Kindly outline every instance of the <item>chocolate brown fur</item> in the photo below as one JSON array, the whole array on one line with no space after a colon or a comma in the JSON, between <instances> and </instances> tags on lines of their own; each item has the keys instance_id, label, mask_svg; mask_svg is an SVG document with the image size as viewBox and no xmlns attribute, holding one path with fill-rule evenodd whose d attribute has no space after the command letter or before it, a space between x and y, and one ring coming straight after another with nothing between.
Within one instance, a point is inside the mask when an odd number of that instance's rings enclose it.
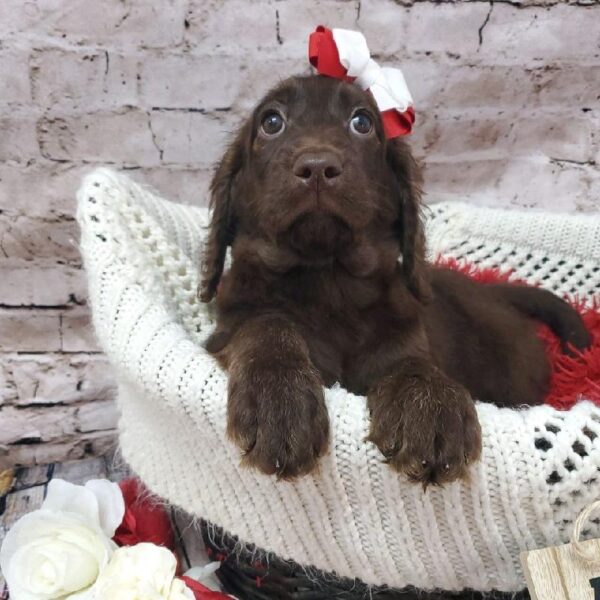
<instances>
[{"instance_id":1,"label":"chocolate brown fur","mask_svg":"<svg viewBox=\"0 0 600 600\"><path fill-rule=\"evenodd\" d=\"M352 392L367 395L371 418L370 440L377 445L392 467L425 485L445 483L467 475L467 465L481 456L481 433L472 397L501 405L540 404L548 387L549 367L534 318L547 322L567 344L583 349L590 339L579 317L566 303L545 291L514 286L478 284L460 274L426 265L421 217L421 172L404 140L385 140L378 111L370 95L347 83L318 76L288 79L266 96L242 128L218 167L212 185L212 221L204 260L201 298L208 302L216 295L218 326L206 346L229 372L228 433L244 452L243 463L287 479L310 472L326 448L329 428L322 388L338 382ZM278 110L286 123L282 134L269 136L261 128L262 120ZM357 134L348 126L357 108L373 120L372 132ZM222 275L227 246L232 248L232 269Z\"/></svg>"}]
</instances>

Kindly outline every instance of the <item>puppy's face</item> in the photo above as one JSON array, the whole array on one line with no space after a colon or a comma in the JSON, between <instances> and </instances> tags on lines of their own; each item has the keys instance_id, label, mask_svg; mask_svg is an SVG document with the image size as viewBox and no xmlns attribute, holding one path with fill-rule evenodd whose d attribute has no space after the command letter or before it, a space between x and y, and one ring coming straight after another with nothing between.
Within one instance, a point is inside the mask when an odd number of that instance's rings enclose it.
<instances>
[{"instance_id":1,"label":"puppy's face","mask_svg":"<svg viewBox=\"0 0 600 600\"><path fill-rule=\"evenodd\" d=\"M384 139L379 113L370 95L354 85L324 77L291 78L268 94L256 108L249 125L246 161L237 178L235 195L240 217L278 245L286 247L306 259L320 259L345 250L362 230L369 226L378 212L384 211L391 217L394 208L390 198Z\"/></svg>"},{"instance_id":2,"label":"puppy's face","mask_svg":"<svg viewBox=\"0 0 600 600\"><path fill-rule=\"evenodd\" d=\"M217 169L211 186L213 214L205 259L201 297L206 301L213 297L221 275L227 246L234 245L237 236L253 243L267 263L318 265L337 260L342 264L351 264L367 245L371 248L369 261L373 263L381 254L373 250L373 243L386 242L393 261L401 251L409 286L417 293L417 265L422 260L423 248L420 224L420 173L407 145L399 139L385 140L379 112L370 94L355 85L322 76L289 78L273 90L260 102L227 151Z\"/></svg>"}]
</instances>

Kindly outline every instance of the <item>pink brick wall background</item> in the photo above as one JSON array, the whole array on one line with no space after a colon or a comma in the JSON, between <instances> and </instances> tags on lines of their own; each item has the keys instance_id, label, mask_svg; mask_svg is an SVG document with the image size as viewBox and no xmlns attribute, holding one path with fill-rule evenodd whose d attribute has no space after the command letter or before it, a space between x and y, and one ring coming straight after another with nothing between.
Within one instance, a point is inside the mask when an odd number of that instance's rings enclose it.
<instances>
[{"instance_id":1,"label":"pink brick wall background","mask_svg":"<svg viewBox=\"0 0 600 600\"><path fill-rule=\"evenodd\" d=\"M47 462L101 452L114 442L115 413L110 373L89 329L85 282L76 243L78 234L73 215L75 191L82 174L96 164L110 164L155 185L165 195L184 202L205 203L210 170L226 138L269 85L291 74L306 72L306 36L316 23L362 29L379 60L401 63L416 102L419 120L412 140L418 155L425 158L428 200L465 199L476 204L586 212L598 210L600 183L600 4L595 0L463 2L368 0L36 0L1 0L0 15L0 464Z\"/></svg>"}]
</instances>

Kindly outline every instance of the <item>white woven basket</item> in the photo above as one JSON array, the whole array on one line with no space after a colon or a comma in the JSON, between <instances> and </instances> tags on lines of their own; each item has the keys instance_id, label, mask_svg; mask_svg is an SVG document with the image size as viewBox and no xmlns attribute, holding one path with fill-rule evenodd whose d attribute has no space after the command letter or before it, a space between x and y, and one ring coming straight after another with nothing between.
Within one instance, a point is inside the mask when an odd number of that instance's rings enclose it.
<instances>
[{"instance_id":1,"label":"white woven basket","mask_svg":"<svg viewBox=\"0 0 600 600\"><path fill-rule=\"evenodd\" d=\"M88 275L95 330L119 380L120 440L125 459L153 491L173 503L278 556L373 584L454 590L465 588L511 591L525 587L518 556L521 550L567 541L573 519L583 507L600 496L600 409L583 400L567 413L546 406L513 410L477 403L484 436L483 460L475 466L472 481L424 491L385 466L376 447L363 441L369 428L365 400L338 387L325 393L332 426L330 449L317 473L289 484L239 467L239 450L225 439L226 376L201 346L214 325L209 312L196 298L197 274L207 215L206 210L171 203L111 170L99 169L85 179L78 194L82 251ZM474 208L458 203L434 205L427 222L430 251L488 266L514 269L515 276L561 293L576 293L587 299L600 292L600 218L512 212ZM600 535L598 523L592 524L587 535Z\"/></svg>"}]
</instances>

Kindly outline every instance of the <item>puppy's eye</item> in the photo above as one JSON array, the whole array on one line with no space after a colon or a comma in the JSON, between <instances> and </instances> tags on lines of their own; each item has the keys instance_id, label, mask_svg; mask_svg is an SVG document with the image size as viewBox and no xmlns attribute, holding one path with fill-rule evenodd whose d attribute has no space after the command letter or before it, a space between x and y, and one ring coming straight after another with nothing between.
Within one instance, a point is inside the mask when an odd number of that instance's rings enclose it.
<instances>
[{"instance_id":1,"label":"puppy's eye","mask_svg":"<svg viewBox=\"0 0 600 600\"><path fill-rule=\"evenodd\" d=\"M274 136L280 133L284 130L285 126L284 120L281 114L275 111L271 111L264 116L261 123L261 128L263 133L268 136Z\"/></svg>"},{"instance_id":2,"label":"puppy's eye","mask_svg":"<svg viewBox=\"0 0 600 600\"><path fill-rule=\"evenodd\" d=\"M358 111L352 118L350 122L350 127L353 132L359 135L365 135L371 132L373 127L373 123L371 118L366 112L362 111Z\"/></svg>"}]
</instances>

